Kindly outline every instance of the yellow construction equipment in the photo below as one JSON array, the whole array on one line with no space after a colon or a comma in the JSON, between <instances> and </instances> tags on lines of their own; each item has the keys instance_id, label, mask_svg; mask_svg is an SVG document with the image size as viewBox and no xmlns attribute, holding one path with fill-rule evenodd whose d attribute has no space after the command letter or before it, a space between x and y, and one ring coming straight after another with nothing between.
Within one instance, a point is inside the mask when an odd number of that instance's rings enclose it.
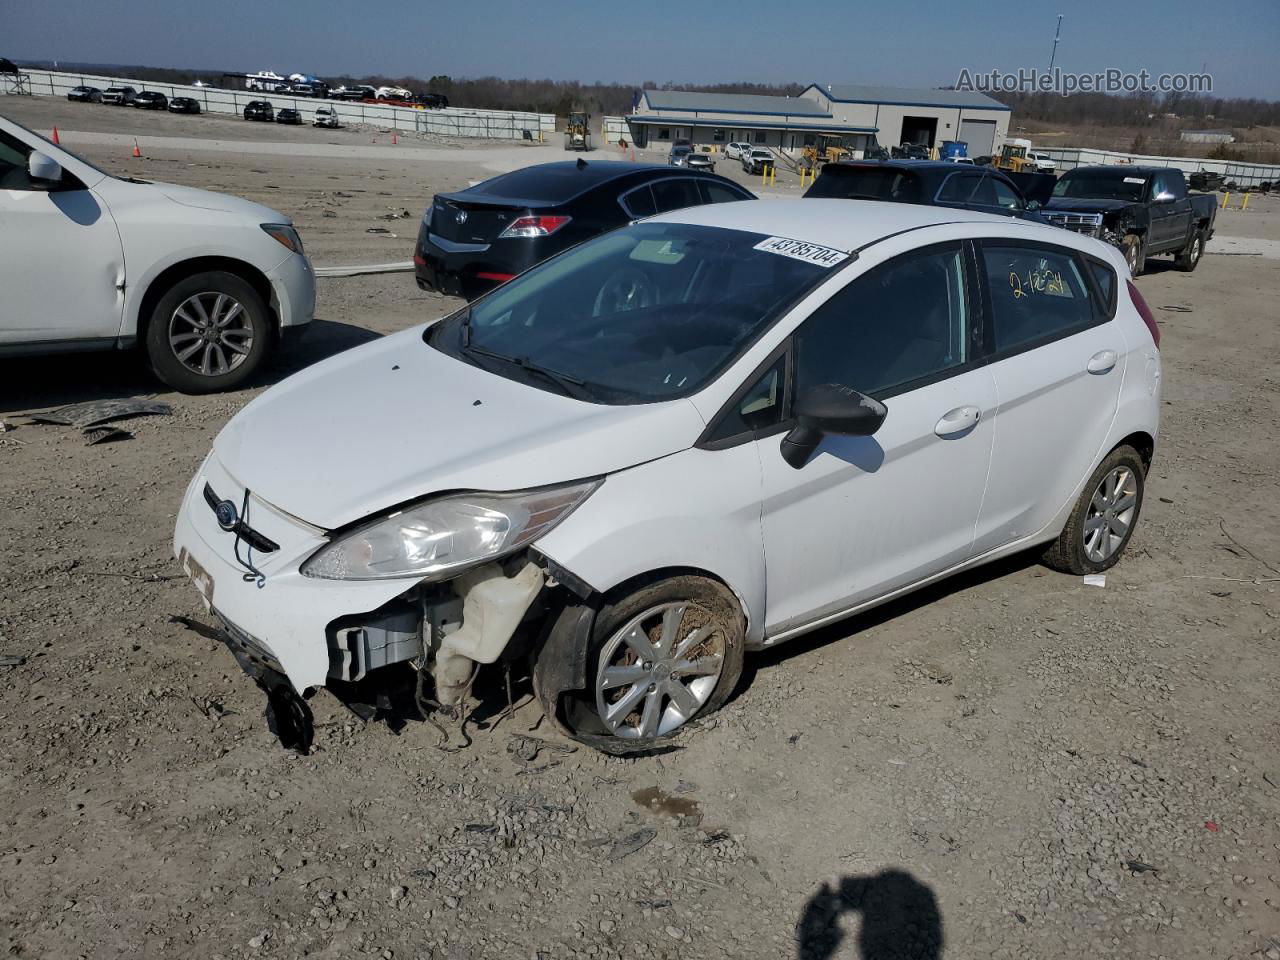
<instances>
[{"instance_id":1,"label":"yellow construction equipment","mask_svg":"<svg viewBox=\"0 0 1280 960\"><path fill-rule=\"evenodd\" d=\"M851 158L854 148L851 141L839 136L829 135L820 135L815 145L804 147L801 154L803 165L812 170L827 162L838 162L842 160Z\"/></svg>"},{"instance_id":2,"label":"yellow construction equipment","mask_svg":"<svg viewBox=\"0 0 1280 960\"><path fill-rule=\"evenodd\" d=\"M994 166L998 169L1015 173L1032 173L1037 172L1037 162L1029 156L1032 146L1029 140L1015 138L1008 141L1002 146L1000 155L995 159Z\"/></svg>"},{"instance_id":3,"label":"yellow construction equipment","mask_svg":"<svg viewBox=\"0 0 1280 960\"><path fill-rule=\"evenodd\" d=\"M564 150L591 151L589 124L590 120L590 114L583 112L574 112L569 114L566 127Z\"/></svg>"}]
</instances>

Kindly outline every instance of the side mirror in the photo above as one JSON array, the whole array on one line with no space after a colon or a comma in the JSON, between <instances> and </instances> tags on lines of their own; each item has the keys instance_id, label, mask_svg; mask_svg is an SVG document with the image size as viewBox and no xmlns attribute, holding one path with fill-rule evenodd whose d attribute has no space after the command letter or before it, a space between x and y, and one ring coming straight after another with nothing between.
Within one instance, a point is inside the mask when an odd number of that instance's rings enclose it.
<instances>
[{"instance_id":1,"label":"side mirror","mask_svg":"<svg viewBox=\"0 0 1280 960\"><path fill-rule=\"evenodd\" d=\"M823 384L804 389L797 397L794 408L796 424L782 440L780 451L784 460L794 468L801 469L826 434L853 436L868 436L874 434L883 423L888 411L884 404L850 387L837 384Z\"/></svg>"},{"instance_id":2,"label":"side mirror","mask_svg":"<svg viewBox=\"0 0 1280 960\"><path fill-rule=\"evenodd\" d=\"M1040 201L1036 200L1027 201L1025 208L1028 211L1035 212L1042 209L1042 205Z\"/></svg>"},{"instance_id":3,"label":"side mirror","mask_svg":"<svg viewBox=\"0 0 1280 960\"><path fill-rule=\"evenodd\" d=\"M29 155L28 164L28 174L31 179L53 183L59 182L62 178L63 170L58 163L46 155L34 151Z\"/></svg>"}]
</instances>

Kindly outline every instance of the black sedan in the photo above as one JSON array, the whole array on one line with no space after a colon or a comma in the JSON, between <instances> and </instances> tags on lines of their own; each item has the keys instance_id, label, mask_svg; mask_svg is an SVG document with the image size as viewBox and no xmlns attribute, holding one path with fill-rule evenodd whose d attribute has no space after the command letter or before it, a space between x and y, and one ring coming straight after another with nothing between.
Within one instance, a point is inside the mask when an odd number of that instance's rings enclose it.
<instances>
[{"instance_id":1,"label":"black sedan","mask_svg":"<svg viewBox=\"0 0 1280 960\"><path fill-rule=\"evenodd\" d=\"M170 100L168 108L170 112L178 113L195 114L201 113L201 106L199 102L193 98L187 97L175 97Z\"/></svg>"},{"instance_id":2,"label":"black sedan","mask_svg":"<svg viewBox=\"0 0 1280 960\"><path fill-rule=\"evenodd\" d=\"M859 200L873 200L955 207L988 213L1017 217L1040 223L1046 222L1039 213L1040 202L1027 200L1015 184L1005 174L991 167L978 167L938 161L891 160L882 162L841 162L824 164L814 184L805 193L805 198L843 198Z\"/></svg>"},{"instance_id":3,"label":"black sedan","mask_svg":"<svg viewBox=\"0 0 1280 960\"><path fill-rule=\"evenodd\" d=\"M301 114L298 110L290 108L282 108L276 114L275 121L280 124L299 125L303 122Z\"/></svg>"},{"instance_id":4,"label":"black sedan","mask_svg":"<svg viewBox=\"0 0 1280 960\"><path fill-rule=\"evenodd\" d=\"M711 203L756 199L750 192L722 176L667 166L608 162L589 163L583 160L539 164L489 179L465 190L437 195L423 217L414 257L418 287L471 299L571 246L640 218L680 208Z\"/></svg>"},{"instance_id":5,"label":"black sedan","mask_svg":"<svg viewBox=\"0 0 1280 960\"><path fill-rule=\"evenodd\" d=\"M99 88L83 85L72 88L67 94L67 100L75 102L87 102L102 103L102 92Z\"/></svg>"},{"instance_id":6,"label":"black sedan","mask_svg":"<svg viewBox=\"0 0 1280 960\"><path fill-rule=\"evenodd\" d=\"M245 120L270 122L274 120L274 110L273 106L270 102L261 100L256 100L248 103L244 109L243 115Z\"/></svg>"},{"instance_id":7,"label":"black sedan","mask_svg":"<svg viewBox=\"0 0 1280 960\"><path fill-rule=\"evenodd\" d=\"M149 110L165 110L168 106L168 98L162 93L151 91L146 91L137 94L132 103L135 108Z\"/></svg>"}]
</instances>

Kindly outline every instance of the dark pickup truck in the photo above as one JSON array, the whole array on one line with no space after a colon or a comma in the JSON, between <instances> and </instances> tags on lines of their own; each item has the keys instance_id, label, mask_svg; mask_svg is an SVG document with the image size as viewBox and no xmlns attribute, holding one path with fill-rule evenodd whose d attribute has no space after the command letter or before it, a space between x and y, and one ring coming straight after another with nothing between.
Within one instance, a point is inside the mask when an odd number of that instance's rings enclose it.
<instances>
[{"instance_id":1,"label":"dark pickup truck","mask_svg":"<svg viewBox=\"0 0 1280 960\"><path fill-rule=\"evenodd\" d=\"M1217 198L1206 194L1189 194L1181 169L1116 165L1079 167L1064 174L1057 182L1041 216L1054 225L1102 239L1122 250L1134 277L1142 273L1148 256L1174 253L1177 268L1189 273L1196 267L1213 232L1217 208Z\"/></svg>"}]
</instances>

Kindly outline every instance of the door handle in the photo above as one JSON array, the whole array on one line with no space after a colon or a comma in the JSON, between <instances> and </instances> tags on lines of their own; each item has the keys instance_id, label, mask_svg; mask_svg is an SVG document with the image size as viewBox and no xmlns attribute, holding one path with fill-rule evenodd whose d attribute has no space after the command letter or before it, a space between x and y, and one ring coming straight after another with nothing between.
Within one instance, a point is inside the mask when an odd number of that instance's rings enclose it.
<instances>
[{"instance_id":1,"label":"door handle","mask_svg":"<svg viewBox=\"0 0 1280 960\"><path fill-rule=\"evenodd\" d=\"M980 421L981 411L977 406L968 405L955 408L947 412L937 423L934 431L937 436L945 438L959 436L972 429Z\"/></svg>"},{"instance_id":2,"label":"door handle","mask_svg":"<svg viewBox=\"0 0 1280 960\"><path fill-rule=\"evenodd\" d=\"M1117 353L1113 350L1107 349L1095 353L1090 359L1087 365L1088 372L1092 374L1105 374L1110 372L1116 365L1118 358Z\"/></svg>"}]
</instances>

